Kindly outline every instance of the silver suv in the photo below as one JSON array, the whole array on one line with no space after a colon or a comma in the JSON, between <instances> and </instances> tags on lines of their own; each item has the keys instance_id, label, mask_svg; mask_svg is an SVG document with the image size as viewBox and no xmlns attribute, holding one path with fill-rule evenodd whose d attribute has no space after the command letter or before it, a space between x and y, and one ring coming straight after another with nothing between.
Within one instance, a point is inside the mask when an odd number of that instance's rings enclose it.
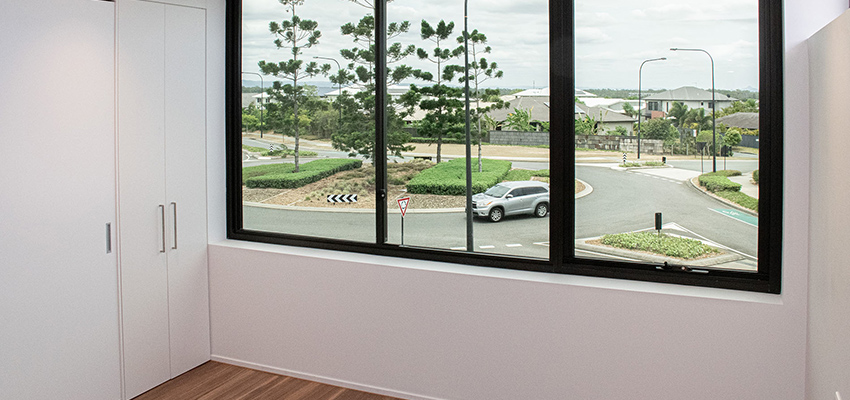
<instances>
[{"instance_id":1,"label":"silver suv","mask_svg":"<svg viewBox=\"0 0 850 400\"><path fill-rule=\"evenodd\" d=\"M486 217L493 222L498 222L505 216L519 214L532 214L538 217L545 217L549 211L549 184L535 181L514 181L499 183L483 193L475 194L472 198L473 216Z\"/></svg>"}]
</instances>

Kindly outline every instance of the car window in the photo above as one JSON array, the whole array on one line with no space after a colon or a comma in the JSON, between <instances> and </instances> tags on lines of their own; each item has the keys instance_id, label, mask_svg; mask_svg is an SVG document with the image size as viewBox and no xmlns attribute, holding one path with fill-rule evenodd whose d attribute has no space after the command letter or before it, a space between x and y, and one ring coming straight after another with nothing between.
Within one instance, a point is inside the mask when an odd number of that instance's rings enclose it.
<instances>
[{"instance_id":1,"label":"car window","mask_svg":"<svg viewBox=\"0 0 850 400\"><path fill-rule=\"evenodd\" d=\"M509 193L515 197L518 197L523 196L527 194L527 189L525 188L515 188Z\"/></svg>"},{"instance_id":2,"label":"car window","mask_svg":"<svg viewBox=\"0 0 850 400\"><path fill-rule=\"evenodd\" d=\"M505 195L509 189L508 187L502 186L497 185L490 188L486 191L485 192L486 195L493 197L501 197Z\"/></svg>"}]
</instances>

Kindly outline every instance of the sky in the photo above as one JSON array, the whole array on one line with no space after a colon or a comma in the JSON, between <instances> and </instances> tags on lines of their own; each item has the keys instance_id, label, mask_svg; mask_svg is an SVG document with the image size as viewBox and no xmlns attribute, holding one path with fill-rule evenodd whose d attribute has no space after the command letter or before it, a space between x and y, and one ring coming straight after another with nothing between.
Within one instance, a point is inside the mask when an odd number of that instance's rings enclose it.
<instances>
[{"instance_id":1,"label":"sky","mask_svg":"<svg viewBox=\"0 0 850 400\"><path fill-rule=\"evenodd\" d=\"M711 89L711 61L706 54L699 52L669 51L671 47L704 49L713 56L715 67L715 84L717 89L753 89L758 87L758 43L757 0L641 0L576 0L576 86L580 88L637 89L640 77L641 87L649 89L673 89L684 85ZM483 87L527 88L548 86L548 2L544 0L513 1L503 0L469 0L469 30L477 29L486 35L493 52L484 55L490 62L497 62L504 75L503 79L492 79L483 83ZM354 23L371 11L349 0L307 0L295 9L300 18L317 20L322 36L317 46L304 50L304 59L311 61L313 56L336 58L344 66L348 63L340 56L339 49L357 46L351 39L340 34L340 26L348 22ZM276 62L290 58L289 51L276 49L268 29L269 22L289 19L290 15L277 0L243 0L243 72L259 72L257 61ZM387 7L390 22L411 21L411 31L392 40L432 50L435 45L418 37L422 19L434 26L441 20L456 22L450 45L454 47L463 27L463 2L458 0L394 0ZM401 62L407 65L436 73L436 66L413 55ZM646 63L639 75L641 61L666 56L664 61ZM337 64L324 60L315 60L331 64L333 72ZM257 80L256 76L245 75L244 80ZM462 58L453 62L462 66Z\"/></svg>"}]
</instances>

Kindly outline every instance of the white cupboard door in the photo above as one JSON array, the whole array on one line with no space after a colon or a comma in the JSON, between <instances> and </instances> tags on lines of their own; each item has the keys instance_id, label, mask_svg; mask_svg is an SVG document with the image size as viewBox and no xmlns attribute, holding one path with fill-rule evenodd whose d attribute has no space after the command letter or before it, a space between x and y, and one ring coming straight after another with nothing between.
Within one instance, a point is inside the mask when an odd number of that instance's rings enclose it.
<instances>
[{"instance_id":1,"label":"white cupboard door","mask_svg":"<svg viewBox=\"0 0 850 400\"><path fill-rule=\"evenodd\" d=\"M156 3L127 0L118 2L118 133L120 258L123 319L123 339L125 398L131 398L171 378L169 363L169 341L168 288L166 264L167 239L166 235L168 206L165 201L164 110L164 25L165 5Z\"/></svg>"},{"instance_id":2,"label":"white cupboard door","mask_svg":"<svg viewBox=\"0 0 850 400\"><path fill-rule=\"evenodd\" d=\"M114 5L103 1L0 1L0 139L0 315L0 399L117 399L120 395L119 336L116 252L107 253L107 223L115 230Z\"/></svg>"},{"instance_id":3,"label":"white cupboard door","mask_svg":"<svg viewBox=\"0 0 850 400\"><path fill-rule=\"evenodd\" d=\"M205 10L178 6L167 6L165 21L166 42L165 51L165 73L166 169L166 191L169 217L168 266L172 376L178 375L209 360L210 356L208 285L207 270L206 177L206 171L205 30Z\"/></svg>"}]
</instances>

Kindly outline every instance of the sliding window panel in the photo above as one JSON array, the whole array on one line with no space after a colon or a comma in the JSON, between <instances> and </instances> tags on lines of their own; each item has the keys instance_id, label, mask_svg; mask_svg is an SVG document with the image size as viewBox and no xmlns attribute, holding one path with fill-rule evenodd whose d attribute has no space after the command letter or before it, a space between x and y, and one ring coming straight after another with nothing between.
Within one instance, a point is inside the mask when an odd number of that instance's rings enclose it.
<instances>
[{"instance_id":1,"label":"sliding window panel","mask_svg":"<svg viewBox=\"0 0 850 400\"><path fill-rule=\"evenodd\" d=\"M759 161L770 154L759 153L759 1L713 2L686 0L675 3L652 0L638 4L632 2L575 0L575 165L576 193L575 210L575 254L576 258L621 261L687 269L757 272L758 256ZM782 132L760 132L778 136Z\"/></svg>"},{"instance_id":2,"label":"sliding window panel","mask_svg":"<svg viewBox=\"0 0 850 400\"><path fill-rule=\"evenodd\" d=\"M388 226L390 243L408 246L542 259L549 259L549 212L552 206L549 191L549 3L537 0L520 4L495 4L487 2L438 0L388 3L388 146L397 146L388 150ZM467 167L471 173L471 187L467 191ZM471 217L467 213L469 200Z\"/></svg>"},{"instance_id":3,"label":"sliding window panel","mask_svg":"<svg viewBox=\"0 0 850 400\"><path fill-rule=\"evenodd\" d=\"M242 84L241 150L242 168L242 227L246 232L279 233L317 238L375 242L377 188L375 168L372 162L375 151L374 17L369 9L354 3L342 3L337 0L310 0L303 2L280 2L276 0L242 0L241 76Z\"/></svg>"}]
</instances>

